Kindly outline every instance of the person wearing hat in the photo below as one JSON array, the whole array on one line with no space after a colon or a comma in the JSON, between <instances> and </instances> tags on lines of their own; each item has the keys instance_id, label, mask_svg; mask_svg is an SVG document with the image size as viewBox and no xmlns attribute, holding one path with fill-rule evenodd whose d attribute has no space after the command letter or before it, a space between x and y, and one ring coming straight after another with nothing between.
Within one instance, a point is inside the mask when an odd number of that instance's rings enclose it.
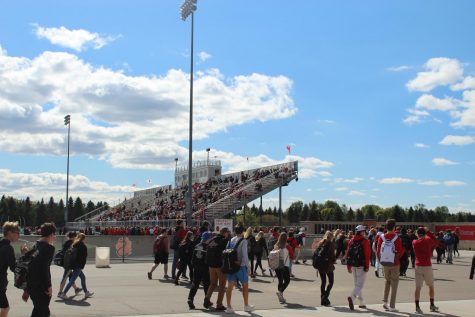
<instances>
[{"instance_id":1,"label":"person wearing hat","mask_svg":"<svg viewBox=\"0 0 475 317\"><path fill-rule=\"evenodd\" d=\"M416 286L415 295L416 313L419 314L424 314L423 313L419 305L420 293L424 281L429 288L430 306L430 312L438 312L439 308L434 304L434 279L431 260L433 249L438 246L439 242L434 235L427 228L419 227L417 230L417 235L418 239L413 241L412 243L416 259L415 268L415 280Z\"/></svg>"},{"instance_id":2,"label":"person wearing hat","mask_svg":"<svg viewBox=\"0 0 475 317\"><path fill-rule=\"evenodd\" d=\"M349 242L346 253L347 265L347 269L349 273L353 274L354 282L354 288L348 299L349 306L350 310L354 310L354 301L357 297L360 303L359 308L365 309L366 307L363 296L362 290L364 286L368 270L369 270L371 251L369 240L365 236L366 227L362 225L358 225L355 230L355 234Z\"/></svg>"}]
</instances>

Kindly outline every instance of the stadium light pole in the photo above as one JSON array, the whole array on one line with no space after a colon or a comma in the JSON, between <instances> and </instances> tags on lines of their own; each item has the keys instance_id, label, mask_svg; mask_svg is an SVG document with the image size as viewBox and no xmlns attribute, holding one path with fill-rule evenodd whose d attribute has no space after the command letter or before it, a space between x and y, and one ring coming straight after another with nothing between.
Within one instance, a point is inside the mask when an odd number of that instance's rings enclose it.
<instances>
[{"instance_id":1,"label":"stadium light pole","mask_svg":"<svg viewBox=\"0 0 475 317\"><path fill-rule=\"evenodd\" d=\"M68 201L69 197L69 163L70 143L70 115L66 115L64 118L64 125L68 125L68 132L67 161L67 175L66 194L65 209L64 218L65 222L64 226L66 227L66 225L68 221L68 211L69 206Z\"/></svg>"},{"instance_id":2,"label":"stadium light pole","mask_svg":"<svg viewBox=\"0 0 475 317\"><path fill-rule=\"evenodd\" d=\"M173 160L175 160L175 187L178 187L177 172L178 157L177 157Z\"/></svg>"},{"instance_id":3,"label":"stadium light pole","mask_svg":"<svg viewBox=\"0 0 475 317\"><path fill-rule=\"evenodd\" d=\"M194 13L197 8L197 0L185 0L181 6L181 18L184 22L191 14L191 49L190 78L190 107L189 130L189 151L188 174L188 180L187 203L187 225L191 227L192 211L193 211L192 204L192 139L193 117L193 64L194 32Z\"/></svg>"}]
</instances>

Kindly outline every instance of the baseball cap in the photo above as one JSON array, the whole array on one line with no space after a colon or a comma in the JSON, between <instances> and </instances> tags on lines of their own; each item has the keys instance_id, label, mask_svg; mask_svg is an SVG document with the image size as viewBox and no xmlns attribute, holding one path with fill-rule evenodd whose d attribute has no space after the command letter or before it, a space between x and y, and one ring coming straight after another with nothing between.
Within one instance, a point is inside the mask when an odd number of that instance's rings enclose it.
<instances>
[{"instance_id":1,"label":"baseball cap","mask_svg":"<svg viewBox=\"0 0 475 317\"><path fill-rule=\"evenodd\" d=\"M357 232L365 231L366 229L367 228L363 225L358 225L355 229L356 233Z\"/></svg>"}]
</instances>

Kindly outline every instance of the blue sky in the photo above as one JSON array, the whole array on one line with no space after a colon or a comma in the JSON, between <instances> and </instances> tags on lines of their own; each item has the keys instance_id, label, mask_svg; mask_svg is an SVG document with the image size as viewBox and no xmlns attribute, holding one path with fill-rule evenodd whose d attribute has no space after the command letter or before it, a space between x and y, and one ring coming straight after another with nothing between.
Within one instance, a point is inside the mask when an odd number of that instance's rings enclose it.
<instances>
[{"instance_id":1,"label":"blue sky","mask_svg":"<svg viewBox=\"0 0 475 317\"><path fill-rule=\"evenodd\" d=\"M406 207L419 203L432 207L446 205L452 210L475 211L475 43L471 40L475 26L473 1L393 1L389 2L373 1L232 1L200 0L195 17L195 158L204 160L207 146L212 148L210 156L222 160L226 172L299 159L300 179L284 190L284 207L298 199L305 201L333 199L354 207L369 203L390 206L397 203ZM58 199L64 196L66 161L66 129L61 122L64 115L71 114L71 195L114 203L138 188L162 184L169 184L173 181L174 158L184 165L187 157L190 44L190 23L179 19L179 1L16 1L0 5L0 193L37 199L52 196ZM265 197L266 206L278 203L276 192ZM286 152L286 145L291 145L291 156Z\"/></svg>"}]
</instances>

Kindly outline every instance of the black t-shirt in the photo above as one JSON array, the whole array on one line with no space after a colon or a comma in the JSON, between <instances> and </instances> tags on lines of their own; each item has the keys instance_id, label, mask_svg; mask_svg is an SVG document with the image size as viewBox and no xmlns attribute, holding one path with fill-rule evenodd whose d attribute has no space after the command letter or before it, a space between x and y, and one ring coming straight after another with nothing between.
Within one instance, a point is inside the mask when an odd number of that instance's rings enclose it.
<instances>
[{"instance_id":1,"label":"black t-shirt","mask_svg":"<svg viewBox=\"0 0 475 317\"><path fill-rule=\"evenodd\" d=\"M8 284L7 273L8 267L12 271L15 269L16 263L13 246L12 248L9 240L4 238L4 239L0 240L0 290L5 290Z\"/></svg>"},{"instance_id":2,"label":"black t-shirt","mask_svg":"<svg viewBox=\"0 0 475 317\"><path fill-rule=\"evenodd\" d=\"M50 286L51 288L51 278L50 267L54 254L55 248L47 242L38 240L36 243L36 247L39 252L37 256L33 259L33 263L31 263L27 279L28 289L29 292L43 292L47 291Z\"/></svg>"}]
</instances>

